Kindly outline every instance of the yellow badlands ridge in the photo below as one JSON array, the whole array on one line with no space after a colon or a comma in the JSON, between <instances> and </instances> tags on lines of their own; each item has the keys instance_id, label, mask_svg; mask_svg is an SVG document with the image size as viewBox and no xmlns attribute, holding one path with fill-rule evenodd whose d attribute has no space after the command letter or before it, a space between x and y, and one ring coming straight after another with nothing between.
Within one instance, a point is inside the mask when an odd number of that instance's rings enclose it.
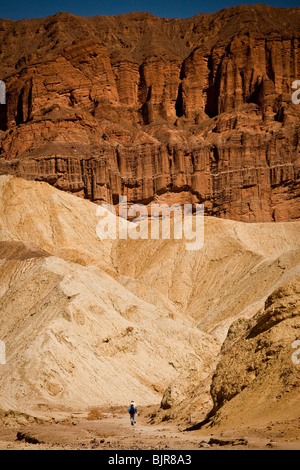
<instances>
[{"instance_id":1,"label":"yellow badlands ridge","mask_svg":"<svg viewBox=\"0 0 300 470\"><path fill-rule=\"evenodd\" d=\"M266 223L245 223L206 217L204 246L201 250L189 251L185 249L186 240L100 240L96 235L98 205L56 189L46 183L32 182L10 176L0 176L0 340L5 343L6 364L0 364L0 409L11 409L39 416L62 411L82 411L92 406L127 405L132 398L141 405L162 404L161 417L167 412L181 420L189 410L199 422L212 409L219 414L214 419L217 426L229 419L225 408L231 405L230 420L249 414L245 402L258 407L251 415L268 417L268 412L286 413L290 418L291 405L296 413L300 366L292 363L292 342L299 339L299 325L300 222Z\"/></svg>"}]
</instances>

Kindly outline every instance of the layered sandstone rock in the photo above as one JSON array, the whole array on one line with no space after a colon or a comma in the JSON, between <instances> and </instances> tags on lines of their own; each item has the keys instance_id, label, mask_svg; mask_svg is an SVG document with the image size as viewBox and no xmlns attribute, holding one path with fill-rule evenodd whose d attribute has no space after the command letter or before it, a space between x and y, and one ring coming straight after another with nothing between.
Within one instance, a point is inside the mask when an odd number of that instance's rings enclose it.
<instances>
[{"instance_id":1,"label":"layered sandstone rock","mask_svg":"<svg viewBox=\"0 0 300 470\"><path fill-rule=\"evenodd\" d=\"M183 20L158 18L150 14L134 13L121 16L84 18L62 13L49 18L16 22L0 19L1 62L0 77L5 80L7 88L7 106L1 109L0 154L0 172L48 182L59 188L99 203L105 201L117 204L119 194L126 195L130 203L137 202L149 203L167 198L169 202L204 203L207 214L245 221L285 221L298 219L300 215L299 194L299 106L291 102L292 82L299 79L300 69L300 8L280 9L259 5L236 7Z\"/></svg>"}]
</instances>

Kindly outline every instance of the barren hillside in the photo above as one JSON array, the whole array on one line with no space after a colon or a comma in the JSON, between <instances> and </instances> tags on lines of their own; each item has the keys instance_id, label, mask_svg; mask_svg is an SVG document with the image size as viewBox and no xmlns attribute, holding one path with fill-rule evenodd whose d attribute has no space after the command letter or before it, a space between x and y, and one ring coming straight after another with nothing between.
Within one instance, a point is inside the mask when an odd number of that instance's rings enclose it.
<instances>
[{"instance_id":1,"label":"barren hillside","mask_svg":"<svg viewBox=\"0 0 300 470\"><path fill-rule=\"evenodd\" d=\"M0 407L38 414L74 409L81 410L93 405L126 404L132 397L143 404L159 404L170 383L176 383L175 392L167 398L172 406L188 397L193 385L199 382L198 407L208 412L212 406L209 389L222 343L233 320L245 318L246 323L263 306L266 299L275 289L299 276L299 222L254 225L205 217L205 241L202 251L185 250L185 240L98 240L96 233L97 221L96 204L60 191L45 183L28 181L3 175L0 179L0 221L1 226L0 261L0 339L6 343L6 365L1 365L1 384Z\"/></svg>"},{"instance_id":2,"label":"barren hillside","mask_svg":"<svg viewBox=\"0 0 300 470\"><path fill-rule=\"evenodd\" d=\"M212 381L211 391L214 402L211 425L215 428L247 430L250 426L264 432L267 428L274 438L281 434L287 437L300 439L300 407L299 403L300 371L299 351L300 303L300 278L298 277L274 291L268 298L263 309L249 320L238 320L233 324L223 345L220 360ZM296 354L294 342L298 340L298 353Z\"/></svg>"}]
</instances>

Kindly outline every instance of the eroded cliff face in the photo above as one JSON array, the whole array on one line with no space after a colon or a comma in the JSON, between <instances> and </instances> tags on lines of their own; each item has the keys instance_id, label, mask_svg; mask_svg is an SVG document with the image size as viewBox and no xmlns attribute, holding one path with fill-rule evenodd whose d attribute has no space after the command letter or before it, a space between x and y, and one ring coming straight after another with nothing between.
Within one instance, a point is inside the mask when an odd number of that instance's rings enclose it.
<instances>
[{"instance_id":1,"label":"eroded cliff face","mask_svg":"<svg viewBox=\"0 0 300 470\"><path fill-rule=\"evenodd\" d=\"M299 300L300 286L300 278L296 277L275 290L267 299L263 308L253 317L247 320L239 319L231 325L226 339L223 344L218 364L212 380L211 390L214 406L210 414L211 418L210 427L242 428L247 422L259 428L279 421L287 423L299 417L299 398L300 374L297 351L295 352L297 337L295 333L299 327L299 320L300 306ZM291 433L291 426L287 426L286 431Z\"/></svg>"},{"instance_id":2,"label":"eroded cliff face","mask_svg":"<svg viewBox=\"0 0 300 470\"><path fill-rule=\"evenodd\" d=\"M300 8L280 9L263 6L239 6L212 14L202 14L186 20L158 18L148 13L137 13L108 17L83 18L64 13L43 19L18 21L0 20L0 77L6 82L8 105L1 108L0 155L0 172L48 182L59 188L100 203L104 201L117 204L119 194L126 195L130 203L160 201L187 203L205 203L206 214L245 221L286 221L300 219L300 183L299 156L300 106L292 103L292 83L300 77Z\"/></svg>"}]
</instances>

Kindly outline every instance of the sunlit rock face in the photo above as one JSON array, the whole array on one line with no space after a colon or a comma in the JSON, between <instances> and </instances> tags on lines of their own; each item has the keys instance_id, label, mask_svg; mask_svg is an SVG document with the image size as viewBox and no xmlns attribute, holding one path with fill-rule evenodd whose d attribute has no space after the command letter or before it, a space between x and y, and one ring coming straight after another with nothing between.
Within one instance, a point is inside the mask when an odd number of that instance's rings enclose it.
<instances>
[{"instance_id":1,"label":"sunlit rock face","mask_svg":"<svg viewBox=\"0 0 300 470\"><path fill-rule=\"evenodd\" d=\"M48 18L18 21L0 20L0 78L5 81L7 104L0 105L0 173L48 182L58 188L99 203L104 201L117 204L119 194L126 195L129 203L158 201L186 203L204 203L206 214L237 220L258 222L295 220L300 218L299 187L299 106L292 99L292 84L300 78L300 12L298 8L280 9L259 5L234 7L211 14L200 14L188 19L162 19L147 13L135 13L110 17L100 16L88 18L62 13Z\"/></svg>"}]
</instances>

